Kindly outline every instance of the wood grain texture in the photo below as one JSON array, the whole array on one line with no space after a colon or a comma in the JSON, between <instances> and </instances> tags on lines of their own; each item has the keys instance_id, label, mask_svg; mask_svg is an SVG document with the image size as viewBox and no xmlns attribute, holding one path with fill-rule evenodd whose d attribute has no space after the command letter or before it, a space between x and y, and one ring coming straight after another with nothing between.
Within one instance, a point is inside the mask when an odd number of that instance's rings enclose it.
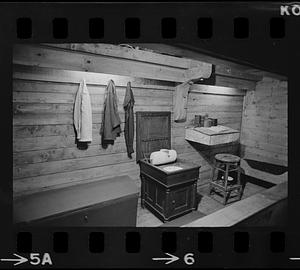
<instances>
[{"instance_id":1,"label":"wood grain texture","mask_svg":"<svg viewBox=\"0 0 300 270\"><path fill-rule=\"evenodd\" d=\"M169 82L166 86L166 84L161 85L163 81L159 81L159 84L153 84L154 82L152 79L150 85L147 80L136 77L124 76L109 74L86 72L80 71L68 70L40 67L14 64L13 77L15 79L25 80L42 81L49 82L66 83L79 84L82 79L85 79L88 86L91 85L95 85L106 86L110 79L114 80L116 86L122 87L126 87L127 82L131 81L133 88L138 87L154 89L169 90L173 90L172 82Z\"/></svg>"},{"instance_id":2,"label":"wood grain texture","mask_svg":"<svg viewBox=\"0 0 300 270\"><path fill-rule=\"evenodd\" d=\"M242 90L254 90L256 85L256 82L237 78L232 78L220 75L216 75L215 78L215 85L220 86L236 88Z\"/></svg>"},{"instance_id":3,"label":"wood grain texture","mask_svg":"<svg viewBox=\"0 0 300 270\"><path fill-rule=\"evenodd\" d=\"M68 50L72 50L80 52L86 52L100 55L104 55L124 59L136 59L140 61L145 62L154 63L163 65L179 67L180 68L189 68L194 60L184 58L178 59L178 57L168 56L142 50L128 48L109 44L97 43L98 44L72 43L66 44L44 44L50 47L54 47L61 48Z\"/></svg>"},{"instance_id":4,"label":"wood grain texture","mask_svg":"<svg viewBox=\"0 0 300 270\"><path fill-rule=\"evenodd\" d=\"M288 123L288 99L287 82L265 77L262 81L258 82L255 91L248 91L245 97L244 104L244 111L242 117L241 146L242 156L276 164L287 165L288 141L288 135L287 131Z\"/></svg>"},{"instance_id":5,"label":"wood grain texture","mask_svg":"<svg viewBox=\"0 0 300 270\"><path fill-rule=\"evenodd\" d=\"M218 58L193 50L189 49L186 45L182 44L176 44L179 46L174 46L165 44L155 43L134 43L133 46L137 46L159 52L162 52L171 55L193 59L206 62L211 63L215 66L215 73L219 75L227 76L235 78L240 78L254 81L258 81L262 79L262 71L255 69L251 70L249 67Z\"/></svg>"},{"instance_id":6,"label":"wood grain texture","mask_svg":"<svg viewBox=\"0 0 300 270\"><path fill-rule=\"evenodd\" d=\"M133 195L137 198L138 192L139 192L132 179L123 175L118 177L113 178L98 182L96 181L85 185L75 186L71 188L66 188L54 191L50 191L20 198L15 201L14 222L20 222L24 221L28 222L46 217L69 214L75 210L88 208L103 203L112 203L118 201L116 199L129 197ZM53 205L53 201L58 202Z\"/></svg>"},{"instance_id":7,"label":"wood grain texture","mask_svg":"<svg viewBox=\"0 0 300 270\"><path fill-rule=\"evenodd\" d=\"M145 78L162 80L183 82L190 78L190 74L186 74L187 69L178 68L173 66L168 66L151 62L143 62L136 58L132 57L131 59L110 57L110 55L90 54L79 51L74 52L70 50L63 50L59 48L51 48L43 46L14 45L14 52L13 63L27 65L61 69L100 73L114 74L121 75L130 76L134 75L138 77ZM208 78L211 73L211 64L199 62L198 65L201 66L201 77Z\"/></svg>"},{"instance_id":8,"label":"wood grain texture","mask_svg":"<svg viewBox=\"0 0 300 270\"><path fill-rule=\"evenodd\" d=\"M210 85L206 85L194 84L190 87L190 91L193 92L201 93L206 94L224 95L237 96L244 96L246 93L246 91L244 90L228 87L216 86Z\"/></svg>"},{"instance_id":9,"label":"wood grain texture","mask_svg":"<svg viewBox=\"0 0 300 270\"><path fill-rule=\"evenodd\" d=\"M196 162L201 165L199 183L206 183L210 178L212 157L217 153L222 152L238 153L238 145L224 145L214 148L208 148L190 143L184 139L185 127L193 124L194 115L208 113L210 117L217 117L220 124L228 126L234 129L240 130L243 110L244 91L237 88L225 89L221 94L214 88L202 86L197 90L191 92L188 102L187 123L177 123L173 122L172 97L175 85L174 81L160 81L159 76L148 69L143 70L151 73L151 78L146 79L135 69L141 69L140 65L133 65L128 68L130 72L122 75L99 73L96 66L86 72L87 63L81 62L93 56L91 63L95 64L93 54L99 52L90 52L76 51L83 48L61 48L56 56L52 53L55 48L30 47L26 45L27 49L18 51L15 56L15 61L13 72L13 177L14 196L18 196L85 183L101 180L123 174L127 174L135 180L140 187L139 168L134 159L129 159L126 154L125 140L123 131L114 144L105 149L100 146L100 137L99 132L102 116L105 88L109 80L113 78L117 89L119 113L122 121L121 126L122 132L124 128L124 111L122 106L127 82L131 80L134 97L136 101L134 111L171 111L171 146L185 159ZM93 118L93 140L87 150L80 150L76 148L73 124L73 104L79 83L85 77L91 98ZM127 66L119 66L126 69L132 55L130 51L113 56L102 55L107 61L117 63L121 60ZM172 66L174 58L169 58L163 65L163 59L155 58L156 66L162 66L174 75ZM191 64L190 60L178 61L176 69L186 70ZM140 63L149 65L149 55L143 52ZM68 54L74 56L63 63L61 57L65 58Z\"/></svg>"}]
</instances>

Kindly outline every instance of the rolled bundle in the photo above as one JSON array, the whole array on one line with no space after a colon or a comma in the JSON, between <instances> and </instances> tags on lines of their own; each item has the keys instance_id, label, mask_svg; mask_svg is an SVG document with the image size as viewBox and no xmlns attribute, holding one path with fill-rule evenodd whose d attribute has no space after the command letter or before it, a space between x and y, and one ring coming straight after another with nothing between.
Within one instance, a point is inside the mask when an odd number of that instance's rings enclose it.
<instances>
[{"instance_id":1,"label":"rolled bundle","mask_svg":"<svg viewBox=\"0 0 300 270\"><path fill-rule=\"evenodd\" d=\"M160 149L160 151L156 151L151 153L150 158L150 160L151 164L156 165L160 165L173 162L177 159L177 153L176 151L171 149L172 150L166 149Z\"/></svg>"},{"instance_id":2,"label":"rolled bundle","mask_svg":"<svg viewBox=\"0 0 300 270\"><path fill-rule=\"evenodd\" d=\"M218 125L217 122L217 118L209 118L211 121L211 126L217 126Z\"/></svg>"}]
</instances>

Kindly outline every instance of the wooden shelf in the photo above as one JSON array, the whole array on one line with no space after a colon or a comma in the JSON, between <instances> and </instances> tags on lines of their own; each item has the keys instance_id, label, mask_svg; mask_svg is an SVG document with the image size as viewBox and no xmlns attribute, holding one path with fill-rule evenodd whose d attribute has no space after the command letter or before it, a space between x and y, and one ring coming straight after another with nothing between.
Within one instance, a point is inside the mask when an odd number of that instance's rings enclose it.
<instances>
[{"instance_id":1,"label":"wooden shelf","mask_svg":"<svg viewBox=\"0 0 300 270\"><path fill-rule=\"evenodd\" d=\"M240 132L237 130L232 129L224 126L218 125L219 126L207 127L190 127L186 128L185 133L185 139L191 141L207 145L215 145L233 142L238 140L240 136Z\"/></svg>"}]
</instances>

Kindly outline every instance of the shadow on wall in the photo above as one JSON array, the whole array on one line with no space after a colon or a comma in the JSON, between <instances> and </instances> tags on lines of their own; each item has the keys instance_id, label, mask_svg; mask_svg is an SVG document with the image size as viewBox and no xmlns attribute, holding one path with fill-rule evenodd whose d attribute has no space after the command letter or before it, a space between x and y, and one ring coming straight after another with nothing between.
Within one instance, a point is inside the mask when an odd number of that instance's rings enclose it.
<instances>
[{"instance_id":1,"label":"shadow on wall","mask_svg":"<svg viewBox=\"0 0 300 270\"><path fill-rule=\"evenodd\" d=\"M239 155L239 143L233 142L235 143L228 143L210 146L190 141L187 142L203 157L205 161L212 165L214 161L214 156L219 153L228 153L232 154L240 156Z\"/></svg>"}]
</instances>

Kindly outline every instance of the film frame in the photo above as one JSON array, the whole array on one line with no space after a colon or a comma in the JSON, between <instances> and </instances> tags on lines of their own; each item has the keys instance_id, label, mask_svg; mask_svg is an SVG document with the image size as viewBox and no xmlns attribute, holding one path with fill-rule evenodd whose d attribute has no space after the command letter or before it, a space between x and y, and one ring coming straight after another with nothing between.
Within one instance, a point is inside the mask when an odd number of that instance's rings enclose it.
<instances>
[{"instance_id":1,"label":"film frame","mask_svg":"<svg viewBox=\"0 0 300 270\"><path fill-rule=\"evenodd\" d=\"M288 123L289 133L288 140L290 147L288 152L289 162L288 207L288 226L282 227L205 228L91 228L55 228L47 229L30 227L20 230L12 224L12 177L8 177L1 183L6 197L3 201L3 217L1 227L1 258L12 258L14 252L29 259L29 253L37 253L41 255L39 264L34 265L26 262L19 267L45 267L76 268L82 267L121 268L138 267L153 268L170 266L175 267L299 267L299 246L299 212L297 208L299 197L297 178L297 160L296 99L299 77L297 73L297 65L299 57L299 17L296 9L292 10L293 2L288 9L289 15L284 16L280 15L280 6L285 3L269 3L243 4L237 3L151 3L132 3L104 4L94 3L84 4L80 3L10 4L2 4L1 13L1 31L4 37L1 42L2 76L3 88L12 90L12 45L16 43L78 43L82 42L93 43L130 43L141 42L198 44L206 50L219 51L221 55L227 54L233 55L232 50L240 56L245 53L246 48L255 48L255 53L261 50L260 55L269 58L274 57L274 52L278 52L276 61L288 67L288 86L289 112ZM199 33L196 22L200 18L212 18L212 31ZM167 265L163 262L154 261L152 257L163 257L167 252L180 258L175 262ZM6 113L12 111L12 105L8 101L2 108L3 123L10 127L12 115L8 118ZM94 253L90 252L89 239L100 237L101 244ZM12 176L12 163L3 167L6 176ZM12 91L2 92L3 99L10 100ZM8 144L3 148L10 157L12 148ZM202 238L211 245L211 249L201 245ZM1 267L13 267L12 263L1 262ZM234 18L247 18L239 20L239 26L234 27ZM46 253L50 254L53 265L48 264ZM12 130L9 129L8 137L12 138ZM184 257L191 253L193 260ZM95 32L93 27L100 28L100 32ZM92 18L101 18L91 22ZM198 38L203 34L205 38Z\"/></svg>"}]
</instances>

